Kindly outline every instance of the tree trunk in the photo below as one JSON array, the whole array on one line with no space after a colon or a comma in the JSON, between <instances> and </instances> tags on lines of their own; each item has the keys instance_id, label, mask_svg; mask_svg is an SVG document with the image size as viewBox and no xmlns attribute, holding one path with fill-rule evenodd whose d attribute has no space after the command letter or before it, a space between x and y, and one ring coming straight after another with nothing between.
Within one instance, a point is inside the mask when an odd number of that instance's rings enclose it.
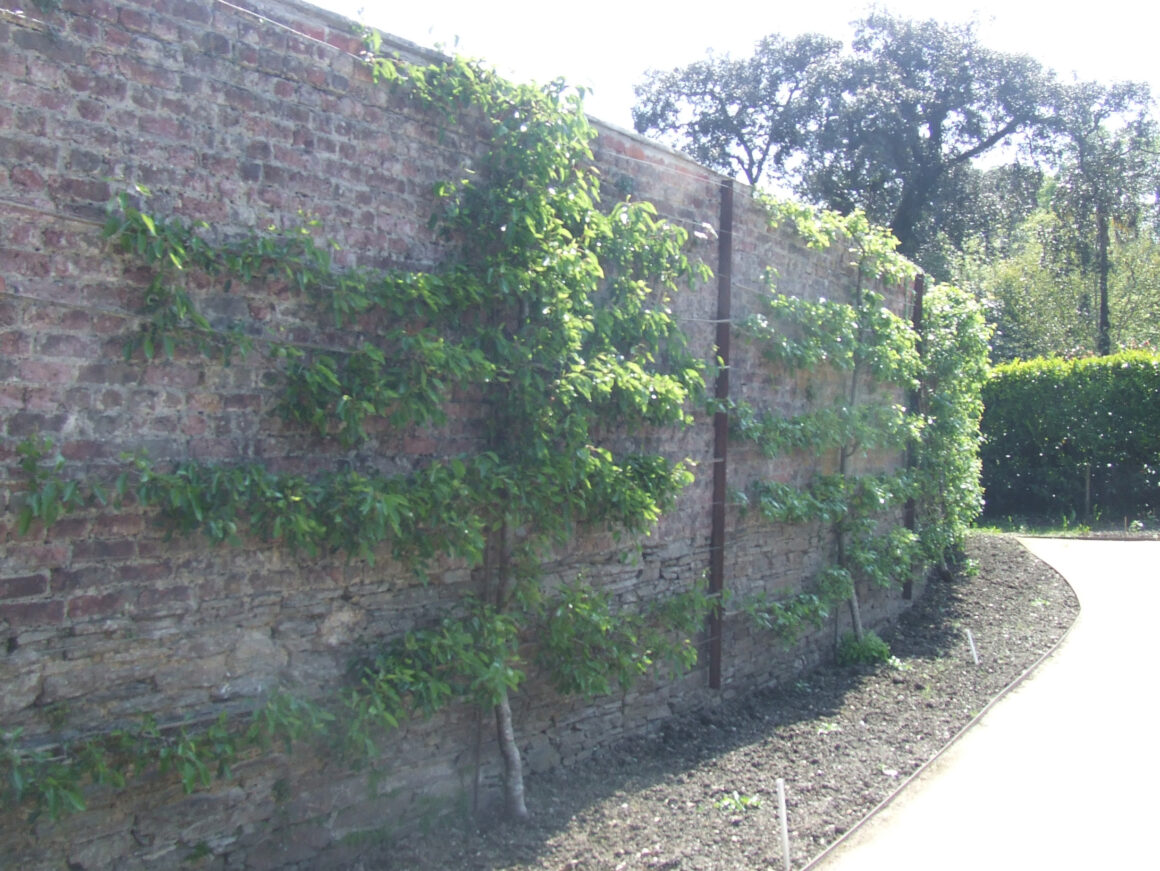
<instances>
[{"instance_id":1,"label":"tree trunk","mask_svg":"<svg viewBox=\"0 0 1160 871\"><path fill-rule=\"evenodd\" d=\"M524 786L521 757L515 740L512 714L508 692L506 687L494 707L498 741L504 765L504 797L506 814L510 819L523 820L529 818L524 796ZM509 529L506 516L493 537L495 541L495 561L488 560L489 568L494 570L495 579L494 592L494 603L497 610L502 612L507 606L511 577L511 569L508 537Z\"/></svg>"},{"instance_id":2,"label":"tree trunk","mask_svg":"<svg viewBox=\"0 0 1160 871\"><path fill-rule=\"evenodd\" d=\"M860 642L864 640L864 631L861 619L860 608L856 587L856 582L851 576L851 589L848 601L851 614L853 629L856 639ZM845 567L846 563L845 556L845 534L841 531L837 531L837 556L839 565Z\"/></svg>"},{"instance_id":3,"label":"tree trunk","mask_svg":"<svg viewBox=\"0 0 1160 871\"><path fill-rule=\"evenodd\" d=\"M508 695L505 689L500 701L495 707L497 735L504 764L504 788L505 810L509 819L526 820L529 815L525 803L521 756L515 741L511 710Z\"/></svg>"},{"instance_id":4,"label":"tree trunk","mask_svg":"<svg viewBox=\"0 0 1160 871\"><path fill-rule=\"evenodd\" d=\"M849 604L855 638L860 642L864 641L865 635L862 623L860 611L860 605L855 585L852 590L849 600Z\"/></svg>"},{"instance_id":5,"label":"tree trunk","mask_svg":"<svg viewBox=\"0 0 1160 871\"><path fill-rule=\"evenodd\" d=\"M851 589L849 604L855 636L859 642L865 640L856 588L856 580L851 572ZM839 449L839 473L845 481L848 477L849 460L856 450L855 444L844 444ZM849 396L849 407L852 411L856 405L858 390L859 365L856 359L851 376ZM837 558L839 566L847 568L845 541L845 533L840 526L837 532ZM858 303L860 308L862 288L859 280L858 295Z\"/></svg>"},{"instance_id":6,"label":"tree trunk","mask_svg":"<svg viewBox=\"0 0 1160 871\"><path fill-rule=\"evenodd\" d=\"M1111 353L1108 283L1110 267L1109 262L1109 233L1108 220L1105 210L1099 206L1096 210L1098 242L1099 306L1097 337L1097 350L1100 355L1105 356Z\"/></svg>"}]
</instances>

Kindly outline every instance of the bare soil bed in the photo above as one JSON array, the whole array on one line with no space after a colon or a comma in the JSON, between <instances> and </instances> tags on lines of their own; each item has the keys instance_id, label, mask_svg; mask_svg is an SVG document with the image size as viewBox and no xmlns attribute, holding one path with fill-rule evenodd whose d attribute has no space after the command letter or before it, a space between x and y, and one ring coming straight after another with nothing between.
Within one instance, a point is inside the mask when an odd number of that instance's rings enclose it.
<instances>
[{"instance_id":1,"label":"bare soil bed","mask_svg":"<svg viewBox=\"0 0 1160 871\"><path fill-rule=\"evenodd\" d=\"M793 868L801 868L879 804L1062 637L1078 613L1078 603L1063 579L1008 536L974 535L967 550L974 569L931 580L925 595L888 636L895 659L877 667L829 667L809 674L789 689L761 691L707 712L673 719L658 735L632 740L583 764L527 781L531 822L523 825L496 823L457 826L441 821L438 833L417 834L377 848L362 861L366 869L754 869L782 868L775 780L785 780ZM971 630L981 663L974 665L966 630Z\"/></svg>"}]
</instances>

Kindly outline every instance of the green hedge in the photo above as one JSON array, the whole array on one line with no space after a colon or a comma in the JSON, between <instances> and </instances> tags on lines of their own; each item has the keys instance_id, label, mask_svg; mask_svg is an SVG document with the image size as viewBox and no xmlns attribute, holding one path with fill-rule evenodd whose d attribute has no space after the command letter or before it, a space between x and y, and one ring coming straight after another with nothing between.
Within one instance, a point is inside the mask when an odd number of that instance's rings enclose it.
<instances>
[{"instance_id":1,"label":"green hedge","mask_svg":"<svg viewBox=\"0 0 1160 871\"><path fill-rule=\"evenodd\" d=\"M1087 517L1098 513L1107 518L1157 513L1160 503L1160 356L1143 352L1126 352L1114 356L1073 360L1040 359L997 366L983 392L984 405L982 461L987 517Z\"/></svg>"}]
</instances>

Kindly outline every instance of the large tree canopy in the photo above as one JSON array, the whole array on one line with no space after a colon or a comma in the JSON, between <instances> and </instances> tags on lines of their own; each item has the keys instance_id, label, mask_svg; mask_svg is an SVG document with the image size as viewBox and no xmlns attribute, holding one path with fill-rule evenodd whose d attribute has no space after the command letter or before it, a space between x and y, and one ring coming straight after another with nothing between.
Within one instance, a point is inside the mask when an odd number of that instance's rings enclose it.
<instances>
[{"instance_id":1,"label":"large tree canopy","mask_svg":"<svg viewBox=\"0 0 1160 871\"><path fill-rule=\"evenodd\" d=\"M657 132L703 164L732 174L739 173L753 186L764 178L784 176L788 159L807 152L821 119L825 117L842 43L817 34L805 34L790 40L771 34L757 43L753 57L741 59L709 54L706 59L669 72L651 71L646 82L635 89L640 102L633 110L634 124L639 132Z\"/></svg>"},{"instance_id":2,"label":"large tree canopy","mask_svg":"<svg viewBox=\"0 0 1160 871\"><path fill-rule=\"evenodd\" d=\"M960 208L970 162L1046 118L1051 100L1050 78L1031 58L992 51L979 43L973 27L904 20L885 13L873 13L859 23L851 49L843 54L831 40L813 34L788 41L776 36L762 40L753 58L742 61L714 58L667 73L654 72L636 89L640 102L633 115L638 132L656 134L712 166L727 171L741 170L748 181L785 184L809 201L846 213L862 207L873 220L889 226L900 240L900 251L922 263L924 251L933 243L948 211Z\"/></svg>"}]
</instances>

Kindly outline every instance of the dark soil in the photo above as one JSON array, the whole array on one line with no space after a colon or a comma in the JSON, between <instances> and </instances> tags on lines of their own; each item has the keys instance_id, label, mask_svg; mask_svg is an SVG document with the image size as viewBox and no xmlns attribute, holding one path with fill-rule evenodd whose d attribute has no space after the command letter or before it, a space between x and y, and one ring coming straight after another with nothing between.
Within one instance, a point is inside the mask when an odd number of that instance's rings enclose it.
<instances>
[{"instance_id":1,"label":"dark soil","mask_svg":"<svg viewBox=\"0 0 1160 871\"><path fill-rule=\"evenodd\" d=\"M437 834L416 835L380 848L364 867L381 869L782 869L776 781L784 778L793 868L803 867L886 798L1061 638L1078 613L1078 601L1061 577L1008 536L975 535L967 548L974 568L931 581L925 594L888 637L895 659L875 667L830 667L807 675L789 690L761 691L708 712L672 720L659 735L629 741L581 765L527 781L532 820L525 825L443 826ZM974 665L967 634L971 630L980 664Z\"/></svg>"}]
</instances>

